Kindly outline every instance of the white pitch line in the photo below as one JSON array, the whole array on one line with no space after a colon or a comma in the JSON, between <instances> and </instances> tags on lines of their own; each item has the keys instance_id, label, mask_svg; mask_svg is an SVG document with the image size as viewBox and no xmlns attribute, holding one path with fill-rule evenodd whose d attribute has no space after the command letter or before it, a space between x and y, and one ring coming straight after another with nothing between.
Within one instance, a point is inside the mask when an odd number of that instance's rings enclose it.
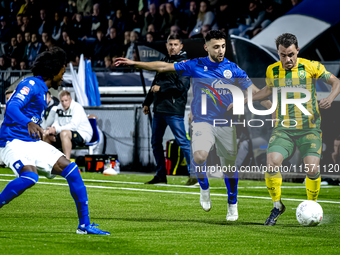
<instances>
[{"instance_id":1,"label":"white pitch line","mask_svg":"<svg viewBox=\"0 0 340 255\"><path fill-rule=\"evenodd\" d=\"M84 182L93 182L108 183L125 184L140 185L144 185L144 183L140 182L133 182L117 181L103 180L87 179L83 179ZM155 186L175 187L184 188L192 188L196 189L199 188L199 185L186 186L184 185L164 184L152 184ZM305 188L304 184L300 186L281 186L281 188L286 189L305 189ZM238 187L238 189L267 189L267 187L265 186L257 186L253 187ZM325 185L321 185L322 188L336 188L339 186ZM226 187L210 187L211 190L217 189L215 190L221 189L225 191ZM0 174L0 176L13 177L15 177L15 175L7 174ZM48 180L61 180L66 181L66 179L57 177L56 178L50 179ZM43 176L39 176L39 178L47 179L49 179Z\"/></svg>"},{"instance_id":2,"label":"white pitch line","mask_svg":"<svg viewBox=\"0 0 340 255\"><path fill-rule=\"evenodd\" d=\"M199 195L200 195L200 193L194 192L184 192L178 191L160 190L142 189L132 188L116 187L96 186L90 185L86 185L87 188L109 189L116 190L122 190L137 191L141 191L159 193L182 194ZM271 198L269 197L246 196L243 195L238 195L238 198L251 198L260 199L271 200ZM38 184L52 185L63 186L68 186L68 184L60 183L59 183L38 182ZM340 204L340 202L334 201L329 201L319 200L317 201L323 203ZM284 200L295 201L305 201L305 199L294 199L284 198ZM229 195L225 194L216 194L212 193L211 196L219 196L226 197ZM0 181L4 181L8 182L9 180L0 179Z\"/></svg>"}]
</instances>

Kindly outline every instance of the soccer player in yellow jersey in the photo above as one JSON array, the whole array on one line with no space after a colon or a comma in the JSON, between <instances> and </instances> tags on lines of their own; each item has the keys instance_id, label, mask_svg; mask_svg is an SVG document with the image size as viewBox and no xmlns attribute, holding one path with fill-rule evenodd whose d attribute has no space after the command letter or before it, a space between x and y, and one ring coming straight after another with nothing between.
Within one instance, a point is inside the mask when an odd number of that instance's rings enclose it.
<instances>
[{"instance_id":1,"label":"soccer player in yellow jersey","mask_svg":"<svg viewBox=\"0 0 340 255\"><path fill-rule=\"evenodd\" d=\"M281 201L281 191L282 177L279 170L283 160L292 156L295 146L299 149L304 161L306 174L307 174L305 182L308 200L312 200L316 201L319 193L321 179L319 169L319 165L322 146L322 133L320 128L321 118L319 108L326 109L330 108L333 101L340 91L340 81L332 74L327 71L323 65L316 61L312 61L298 57L299 50L296 35L285 33L276 38L276 43L278 54L281 60L267 67L266 78L266 84L267 86L253 96L253 100L261 100L271 95L273 88L278 88L278 106L276 112L276 122L269 142L269 146L267 152L267 171L265 174L265 179L267 187L274 204L274 208L271 212L264 225L275 225L278 218L285 210L285 207ZM311 94L310 100L302 105L311 114L306 116L295 104L286 104L286 114L282 116L281 107L281 95L280 90L282 87L299 88L307 89ZM315 79L321 79L332 86L332 90L328 97L320 100L319 105L316 96ZM305 97L304 93L298 92L287 92L286 99L299 99Z\"/></svg>"}]
</instances>

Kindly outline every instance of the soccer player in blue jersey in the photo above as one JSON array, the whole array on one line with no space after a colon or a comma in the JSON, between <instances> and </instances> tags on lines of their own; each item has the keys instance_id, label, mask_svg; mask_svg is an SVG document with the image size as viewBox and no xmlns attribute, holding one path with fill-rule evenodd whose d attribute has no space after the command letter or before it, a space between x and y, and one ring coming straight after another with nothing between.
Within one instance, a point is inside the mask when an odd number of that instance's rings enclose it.
<instances>
[{"instance_id":1,"label":"soccer player in blue jersey","mask_svg":"<svg viewBox=\"0 0 340 255\"><path fill-rule=\"evenodd\" d=\"M88 205L87 191L79 172L78 166L74 163L66 159L65 155L51 145L42 141L43 134L44 130L39 126L47 106L46 94L49 88L58 89L63 79L63 75L65 71L66 55L62 49L56 47L39 55L34 64L32 70L34 77L29 77L24 79L20 82L7 103L5 118L0 130L0 157L7 166L12 169L17 178L11 181L0 194L0 208L7 204L26 190L36 184L39 178L38 174L42 174L49 178L54 178L56 174L63 176L68 182L71 194L75 201L78 212L79 224L76 234L85 234L110 235L110 233L97 228L95 224L90 224Z\"/></svg>"},{"instance_id":2,"label":"soccer player in blue jersey","mask_svg":"<svg viewBox=\"0 0 340 255\"><path fill-rule=\"evenodd\" d=\"M232 106L233 98L231 92L225 89L217 88L222 84L231 84L240 87L244 90L251 86L253 93L260 91L251 81L244 71L224 57L226 49L226 34L217 30L211 30L206 34L204 48L208 53L208 57L184 61L177 63L168 63L157 61L148 63L133 61L123 58L117 58L116 62L116 66L123 65L134 65L139 68L161 72L176 72L180 75L192 76L193 86L193 99L191 105L191 109L193 117L192 128L192 142L193 158L192 163L200 185L200 204L205 211L210 211L211 207L209 184L206 173L206 163L209 152L213 145L216 144L218 156L220 157L222 166L235 166L235 161L237 152L236 135L235 126L229 126L233 115L228 111ZM237 199L238 171L224 171L224 178L226 186L228 190L228 210L226 220L235 222L238 218ZM214 120L223 120L225 119L229 121L217 126L214 125ZM271 103L267 100L264 104L267 108L271 108ZM206 108L202 107L206 102Z\"/></svg>"}]
</instances>

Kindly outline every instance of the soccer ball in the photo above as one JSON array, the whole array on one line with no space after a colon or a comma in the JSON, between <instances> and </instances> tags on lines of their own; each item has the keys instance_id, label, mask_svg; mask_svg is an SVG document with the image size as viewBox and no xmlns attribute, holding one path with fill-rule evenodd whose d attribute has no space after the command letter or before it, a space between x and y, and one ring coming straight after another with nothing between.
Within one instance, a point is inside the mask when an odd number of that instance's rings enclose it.
<instances>
[{"instance_id":1,"label":"soccer ball","mask_svg":"<svg viewBox=\"0 0 340 255\"><path fill-rule=\"evenodd\" d=\"M299 205L296 211L296 217L299 223L304 226L315 226L319 224L322 220L323 216L323 212L322 208L318 203L314 201L309 200L301 203Z\"/></svg>"}]
</instances>

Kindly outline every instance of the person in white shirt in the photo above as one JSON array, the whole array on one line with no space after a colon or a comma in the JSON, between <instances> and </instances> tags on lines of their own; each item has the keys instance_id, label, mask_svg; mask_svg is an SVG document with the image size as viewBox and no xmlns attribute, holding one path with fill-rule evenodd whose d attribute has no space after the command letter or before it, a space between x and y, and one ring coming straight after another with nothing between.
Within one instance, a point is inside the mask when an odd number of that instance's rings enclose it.
<instances>
[{"instance_id":1,"label":"person in white shirt","mask_svg":"<svg viewBox=\"0 0 340 255\"><path fill-rule=\"evenodd\" d=\"M51 144L57 148L61 148L67 159L70 159L72 147L73 148L77 146L82 146L91 140L93 133L92 129L85 112L82 106L78 103L74 101L68 91L62 91L59 96L60 102L57 108L54 122L51 127L47 127L45 132L44 141Z\"/></svg>"}]
</instances>

